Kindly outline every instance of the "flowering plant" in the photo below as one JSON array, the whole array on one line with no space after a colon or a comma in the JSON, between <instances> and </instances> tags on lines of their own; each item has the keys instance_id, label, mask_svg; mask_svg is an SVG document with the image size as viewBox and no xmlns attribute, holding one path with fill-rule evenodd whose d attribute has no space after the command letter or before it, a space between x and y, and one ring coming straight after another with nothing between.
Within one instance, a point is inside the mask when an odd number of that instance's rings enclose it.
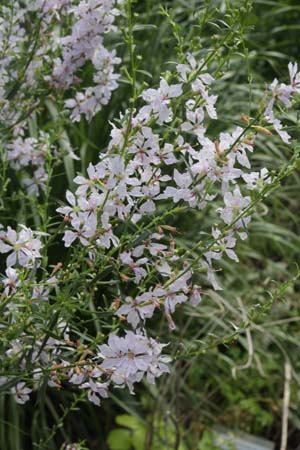
<instances>
[{"instance_id":1,"label":"flowering plant","mask_svg":"<svg viewBox=\"0 0 300 450\"><path fill-rule=\"evenodd\" d=\"M219 71L216 50L179 52L178 59L151 87L137 83L138 59L134 43L134 28L131 3L108 0L31 0L25 6L19 1L1 6L0 32L1 36L1 143L3 159L3 181L11 173L16 185L3 182L1 189L4 196L11 192L10 206L22 205L19 213L10 221L2 214L0 234L0 252L2 256L1 330L1 389L12 393L17 403L23 404L45 384L55 389L80 388L96 406L115 388L128 388L132 394L136 385L144 378L152 385L158 377L171 371L171 341L176 340L176 315L184 314L184 303L198 309L207 289L221 290L220 264L223 259L238 263L237 242L247 239L251 219L258 205L295 169L298 159L297 146L280 121L280 112L292 108L300 93L300 74L296 63L288 65L289 79L287 84L274 80L250 113L241 111L239 124L229 123L226 130L218 130L218 96ZM95 162L75 176L74 166L80 159L77 149L72 146L66 130L90 121L110 101L112 94L124 80L116 71L122 60L106 43L105 36L117 33L117 20L126 23L124 35L129 52L130 64L122 66L131 90L127 106L116 117L110 118L110 140ZM291 159L277 171L265 167L251 170L251 159L261 141L261 136L294 150ZM182 243L181 222L194 215L194 210L209 218L210 226L196 223L197 237L194 242ZM56 199L55 178L63 162L69 185L64 199ZM169 339L162 342L157 321L164 319L162 328L170 330ZM30 34L30 23L33 19L38 25L36 32ZM232 36L230 31L219 45L218 49Z\"/></svg>"}]
</instances>

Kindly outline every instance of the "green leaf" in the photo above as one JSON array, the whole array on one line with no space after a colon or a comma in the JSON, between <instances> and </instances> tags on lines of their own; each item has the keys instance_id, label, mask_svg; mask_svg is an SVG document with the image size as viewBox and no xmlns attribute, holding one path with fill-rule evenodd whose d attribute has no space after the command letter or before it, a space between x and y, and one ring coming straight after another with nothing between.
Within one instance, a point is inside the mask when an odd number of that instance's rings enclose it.
<instances>
[{"instance_id":1,"label":"green leaf","mask_svg":"<svg viewBox=\"0 0 300 450\"><path fill-rule=\"evenodd\" d=\"M118 429L110 432L108 437L107 442L108 445L110 450L130 450L131 448L131 432L128 430L122 429Z\"/></svg>"},{"instance_id":2,"label":"green leaf","mask_svg":"<svg viewBox=\"0 0 300 450\"><path fill-rule=\"evenodd\" d=\"M117 416L116 421L117 424L128 428L133 430L140 429L142 426L143 428L143 423L136 417L130 415L124 414L125 415L121 415Z\"/></svg>"},{"instance_id":3,"label":"green leaf","mask_svg":"<svg viewBox=\"0 0 300 450\"><path fill-rule=\"evenodd\" d=\"M134 447L135 450L144 450L145 446L146 434L146 430L143 425L141 428L135 430L132 439L132 443Z\"/></svg>"},{"instance_id":4,"label":"green leaf","mask_svg":"<svg viewBox=\"0 0 300 450\"><path fill-rule=\"evenodd\" d=\"M133 30L134 32L139 31L153 30L157 30L157 26L153 24L136 24L135 26L134 24Z\"/></svg>"}]
</instances>

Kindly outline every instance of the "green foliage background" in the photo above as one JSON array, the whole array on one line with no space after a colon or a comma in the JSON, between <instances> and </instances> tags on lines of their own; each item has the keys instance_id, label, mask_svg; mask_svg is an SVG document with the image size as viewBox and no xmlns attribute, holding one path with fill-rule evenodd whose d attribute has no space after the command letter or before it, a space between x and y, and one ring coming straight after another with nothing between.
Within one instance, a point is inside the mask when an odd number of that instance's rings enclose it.
<instances>
[{"instance_id":1,"label":"green foliage background","mask_svg":"<svg viewBox=\"0 0 300 450\"><path fill-rule=\"evenodd\" d=\"M85 401L74 391L45 391L34 397L33 403L21 407L8 397L0 397L0 450L60 449L63 442L82 442L82 449L101 450L214 449L209 429L217 424L259 435L280 443L285 360L290 359L293 369L289 432L289 450L300 450L300 361L299 357L300 337L300 297L297 279L300 249L300 173L295 171L268 199L266 205L259 205L251 226L248 241L239 244L240 264L222 263L223 273L220 277L224 290L219 294L208 290L199 309L195 310L186 306L185 315L177 312L178 331L165 337L174 343L174 362L171 376L160 380L155 387L146 384L138 388L135 398L122 391L116 391L98 408ZM233 122L239 122L241 115L251 113L253 102L273 79L287 77L287 62L300 60L300 6L298 1L237 1L171 0L167 1L145 0L134 3L134 38L138 57L137 88L157 83L161 72L172 69L177 53L199 49L200 53L216 47L226 33L232 32L230 39L219 50L223 64L216 68L219 79L217 86L222 95L218 104L219 115L226 119L211 126L219 132ZM109 135L109 122L127 107L131 89L123 72L122 82L111 103L89 125L83 121L66 131L66 138L81 152L81 163L65 162L70 181L76 171L84 172L89 162L97 160L98 152L106 146ZM278 142L277 146L263 138L253 155L254 169L264 165L274 169L283 166L291 155ZM176 219L185 233L177 238L185 248L191 247L202 231L211 225L201 212L194 212L189 216L180 216ZM63 178L58 168L54 190L56 198L63 200L69 181ZM119 35L111 38L126 66L129 62L128 49ZM288 116L289 132L299 138L299 113ZM21 202L17 222L29 205ZM6 191L9 197L18 180L12 180ZM49 113L55 115L54 105L49 102ZM249 349L249 341L253 346L253 356Z\"/></svg>"}]
</instances>

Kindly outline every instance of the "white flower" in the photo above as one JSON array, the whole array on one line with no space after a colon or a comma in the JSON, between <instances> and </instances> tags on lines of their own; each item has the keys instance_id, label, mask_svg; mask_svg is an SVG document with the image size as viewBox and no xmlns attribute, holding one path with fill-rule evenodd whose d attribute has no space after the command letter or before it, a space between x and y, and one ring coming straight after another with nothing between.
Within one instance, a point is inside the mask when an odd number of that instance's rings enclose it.
<instances>
[{"instance_id":1,"label":"white flower","mask_svg":"<svg viewBox=\"0 0 300 450\"><path fill-rule=\"evenodd\" d=\"M110 335L108 342L109 343L99 346L100 352L99 356L105 360L101 363L101 368L106 370L109 369L125 376L133 375L140 371L145 372L148 368L152 360L151 353L150 355L147 341L142 336L136 335L130 331L122 338L115 335Z\"/></svg>"},{"instance_id":2,"label":"white flower","mask_svg":"<svg viewBox=\"0 0 300 450\"><path fill-rule=\"evenodd\" d=\"M300 93L300 72L298 72L298 64L296 63L292 64L291 61L288 65L288 67L290 78L290 83L292 87L294 92Z\"/></svg>"},{"instance_id":3,"label":"white flower","mask_svg":"<svg viewBox=\"0 0 300 450\"><path fill-rule=\"evenodd\" d=\"M155 157L157 157L153 159L153 164L160 164L164 163L167 165L176 164L178 161L175 156L174 153L174 147L173 145L169 143L165 143L163 147L156 152Z\"/></svg>"},{"instance_id":4,"label":"white flower","mask_svg":"<svg viewBox=\"0 0 300 450\"><path fill-rule=\"evenodd\" d=\"M40 235L46 233L40 233L34 232L29 228L23 225L19 226L23 229L18 233L9 226L6 233L0 237L0 253L6 253L12 251L12 252L8 257L6 263L8 268L9 267L13 266L17 263L24 267L31 267L35 260L41 258L40 250L42 246L41 242L38 238L34 237L36 233Z\"/></svg>"},{"instance_id":5,"label":"white flower","mask_svg":"<svg viewBox=\"0 0 300 450\"><path fill-rule=\"evenodd\" d=\"M2 283L3 283L5 288L4 291L6 296L16 293L18 287L20 286L21 282L18 278L19 276L17 271L11 267L7 267L6 272L7 278L2 279Z\"/></svg>"},{"instance_id":6,"label":"white flower","mask_svg":"<svg viewBox=\"0 0 300 450\"><path fill-rule=\"evenodd\" d=\"M17 385L11 388L11 392L14 396L15 399L17 403L22 404L26 403L30 398L29 395L32 391L31 389L26 387L25 382L19 382Z\"/></svg>"},{"instance_id":7,"label":"white flower","mask_svg":"<svg viewBox=\"0 0 300 450\"><path fill-rule=\"evenodd\" d=\"M108 389L109 383L102 383L98 381L94 381L91 377L89 381L80 385L80 389L88 389L88 399L97 406L100 406L101 402L100 403L100 398L108 398Z\"/></svg>"},{"instance_id":8,"label":"white flower","mask_svg":"<svg viewBox=\"0 0 300 450\"><path fill-rule=\"evenodd\" d=\"M209 116L213 119L217 119L217 113L215 108L215 104L217 100L218 97L215 95L209 95L208 91L205 85L206 84L210 84L206 82L211 80L206 77L204 77L200 75L192 84L192 88L193 92L198 93L201 95L205 102L205 107Z\"/></svg>"},{"instance_id":9,"label":"white flower","mask_svg":"<svg viewBox=\"0 0 300 450\"><path fill-rule=\"evenodd\" d=\"M192 73L200 70L203 71L207 70L207 68L204 64L204 59L200 60L197 64L197 62L195 58L191 53L187 53L186 60L187 58L187 64L179 64L175 67L178 73L180 78L183 82L187 82L188 80L188 75ZM206 73L202 73L198 76L204 84L209 85L214 81L214 79L210 74Z\"/></svg>"},{"instance_id":10,"label":"white flower","mask_svg":"<svg viewBox=\"0 0 300 450\"><path fill-rule=\"evenodd\" d=\"M120 255L120 259L122 263L126 265L134 272L135 276L135 280L134 280L136 284L139 284L142 278L144 278L147 276L147 272L142 266L141 268L142 265L147 263L148 259L147 258L143 258L135 260L132 257L132 256L131 252L125 252Z\"/></svg>"},{"instance_id":11,"label":"white flower","mask_svg":"<svg viewBox=\"0 0 300 450\"><path fill-rule=\"evenodd\" d=\"M264 168L263 168L258 172L252 172L248 174L243 174L242 178L246 181L247 185L246 183L247 188L251 190L256 189L261 189L266 183L269 184L271 183L271 178L269 175L268 169Z\"/></svg>"},{"instance_id":12,"label":"white flower","mask_svg":"<svg viewBox=\"0 0 300 450\"><path fill-rule=\"evenodd\" d=\"M190 110L188 106L186 110L186 115L187 121L182 123L181 127L182 131L195 133L194 134L198 137L200 138L204 137L205 132L206 130L204 126L203 127L204 113L203 108L200 107L195 110L196 111Z\"/></svg>"},{"instance_id":13,"label":"white flower","mask_svg":"<svg viewBox=\"0 0 300 450\"><path fill-rule=\"evenodd\" d=\"M250 201L250 197L243 197L238 186L237 185L232 193L227 191L224 195L224 199L225 207L218 210L221 214L222 218L226 224L230 224L236 216L240 214L245 207L249 205ZM249 218L244 218L242 223L247 223L249 220ZM241 220L237 221L241 223Z\"/></svg>"},{"instance_id":14,"label":"white flower","mask_svg":"<svg viewBox=\"0 0 300 450\"><path fill-rule=\"evenodd\" d=\"M36 0L34 3L34 9L39 10L39 9L43 11L43 13L47 13L51 12L51 13L55 12L56 13L59 11L63 10L68 6L72 4L72 0Z\"/></svg>"},{"instance_id":15,"label":"white flower","mask_svg":"<svg viewBox=\"0 0 300 450\"><path fill-rule=\"evenodd\" d=\"M90 163L87 169L88 179L80 175L74 178L74 183L81 185L76 189L76 194L81 197L86 195L89 189L90 190L95 193L97 192L96 189L99 182L101 180L105 177L107 173L107 169L106 164L102 164L100 163L95 166Z\"/></svg>"},{"instance_id":16,"label":"white flower","mask_svg":"<svg viewBox=\"0 0 300 450\"><path fill-rule=\"evenodd\" d=\"M272 124L275 130L278 134L284 143L289 144L290 144L290 141L291 137L287 132L283 130L283 126L279 119L275 118L273 114L268 115L270 116L264 116L268 123Z\"/></svg>"},{"instance_id":17,"label":"white flower","mask_svg":"<svg viewBox=\"0 0 300 450\"><path fill-rule=\"evenodd\" d=\"M293 64L290 62L288 65L289 74L290 78L290 82L289 86L284 83L279 83L277 79L275 78L269 87L269 89L272 93L273 96L270 100L264 113L264 116L268 118L274 119L273 108L275 103L277 99L281 101L286 107L291 107L291 96L296 93L300 94L300 72L298 72L298 67L297 63ZM278 126L278 122L274 125ZM275 130L277 128L274 126Z\"/></svg>"},{"instance_id":18,"label":"white flower","mask_svg":"<svg viewBox=\"0 0 300 450\"><path fill-rule=\"evenodd\" d=\"M37 195L39 194L39 190L45 191L46 189L46 183L48 180L48 175L45 171L44 167L42 166L35 170L32 178L26 178L22 180L22 183L27 189L28 194L32 194Z\"/></svg>"},{"instance_id":19,"label":"white flower","mask_svg":"<svg viewBox=\"0 0 300 450\"><path fill-rule=\"evenodd\" d=\"M165 122L169 122L172 118L172 109L168 106L170 103L170 99L178 97L182 94L182 84L169 85L165 79L161 77L160 85L158 89L149 89L143 92L142 95L143 99L150 105L142 108L141 113L145 112L149 114L152 111L157 119L159 125Z\"/></svg>"},{"instance_id":20,"label":"white flower","mask_svg":"<svg viewBox=\"0 0 300 450\"><path fill-rule=\"evenodd\" d=\"M153 160L154 155L159 151L159 144L158 140L159 136L154 134L150 128L144 126L135 136L133 143L129 146L128 151L129 154L135 154L134 160L137 164L145 167L150 164Z\"/></svg>"},{"instance_id":21,"label":"white flower","mask_svg":"<svg viewBox=\"0 0 300 450\"><path fill-rule=\"evenodd\" d=\"M168 368L165 366L163 357L160 355L165 344L160 344L155 340L147 337L141 334L135 334L129 330L124 337L120 337L111 334L108 340L108 344L101 345L99 348L100 352L98 355L103 361L100 367L108 373L112 373L111 380L117 384L129 383L133 383L140 380L144 373L148 374L152 382L152 378L160 376L164 372L168 371Z\"/></svg>"},{"instance_id":22,"label":"white flower","mask_svg":"<svg viewBox=\"0 0 300 450\"><path fill-rule=\"evenodd\" d=\"M95 236L97 227L97 219L95 215L87 212L79 212L73 215L71 220L71 224L76 231L68 230L66 231L63 238L66 247L70 247L73 242L78 238L83 246L88 246L90 243L89 239Z\"/></svg>"},{"instance_id":23,"label":"white flower","mask_svg":"<svg viewBox=\"0 0 300 450\"><path fill-rule=\"evenodd\" d=\"M104 228L104 229L100 237L97 238L96 243L99 247L102 247L108 249L113 245L113 246L117 247L119 243L119 239L118 237L114 235L112 227L108 223Z\"/></svg>"},{"instance_id":24,"label":"white flower","mask_svg":"<svg viewBox=\"0 0 300 450\"><path fill-rule=\"evenodd\" d=\"M196 307L201 301L201 288L197 285L195 284L192 289L190 296L189 301L190 302L192 306Z\"/></svg>"},{"instance_id":25,"label":"white flower","mask_svg":"<svg viewBox=\"0 0 300 450\"><path fill-rule=\"evenodd\" d=\"M232 233L228 233L227 235L222 238L220 237L222 233L219 229L213 228L212 231L212 235L216 241L215 245L214 245L210 251L204 253L204 255L211 266L211 261L212 259L216 260L220 260L224 252L229 258L238 262L239 260L236 254L233 249L235 248L236 244L236 240L233 236Z\"/></svg>"},{"instance_id":26,"label":"white flower","mask_svg":"<svg viewBox=\"0 0 300 450\"><path fill-rule=\"evenodd\" d=\"M207 271L207 278L208 280L211 284L214 290L222 290L222 288L217 281L217 280L214 274L215 271L212 268L210 264L203 261L202 265L203 265L204 269L205 267Z\"/></svg>"},{"instance_id":27,"label":"white flower","mask_svg":"<svg viewBox=\"0 0 300 450\"><path fill-rule=\"evenodd\" d=\"M165 191L161 194L157 196L157 199L161 199L172 198L174 203L178 203L181 199L187 202L192 206L195 206L196 200L195 193L189 188L191 185L193 180L189 172L181 173L175 168L173 177L176 184L177 188L169 186L166 187Z\"/></svg>"},{"instance_id":28,"label":"white flower","mask_svg":"<svg viewBox=\"0 0 300 450\"><path fill-rule=\"evenodd\" d=\"M115 147L121 149L122 149L124 144L125 138L126 130L122 128L120 129L115 126L115 124L111 123L112 128L110 133L111 139L108 146L109 151Z\"/></svg>"},{"instance_id":29,"label":"white flower","mask_svg":"<svg viewBox=\"0 0 300 450\"><path fill-rule=\"evenodd\" d=\"M136 328L138 324L142 319L143 322L147 318L152 318L155 308L159 306L159 304L155 298L153 298L153 293L149 292L145 292L134 299L131 297L125 297L126 304L122 305L116 312L115 314L119 316L127 316L127 322L131 324L133 328Z\"/></svg>"}]
</instances>

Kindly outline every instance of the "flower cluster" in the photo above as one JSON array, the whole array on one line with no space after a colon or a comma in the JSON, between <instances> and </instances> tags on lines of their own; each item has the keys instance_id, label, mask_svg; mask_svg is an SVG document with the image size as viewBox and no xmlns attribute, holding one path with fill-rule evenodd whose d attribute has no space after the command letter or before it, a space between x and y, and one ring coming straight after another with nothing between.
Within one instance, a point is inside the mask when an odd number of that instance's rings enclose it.
<instances>
[{"instance_id":1,"label":"flower cluster","mask_svg":"<svg viewBox=\"0 0 300 450\"><path fill-rule=\"evenodd\" d=\"M53 1L41 0L29 0L24 7L22 1L15 1L13 7L1 6L0 14L0 59L1 65L0 98L2 107L1 116L1 122L7 125L19 121L26 107L33 109L33 105L27 105L27 91L37 89L41 73L46 82L53 87L65 90L77 85L75 100L67 100L67 107L72 109L72 118L78 121L81 114L85 114L87 118L91 118L95 113L101 109L101 105L108 103L112 92L117 86L118 75L114 73L114 66L120 63L120 59L116 57L116 52L107 50L104 46L103 41L104 35L115 30L114 23L115 18L119 13L115 0L83 0L78 3L70 0ZM78 87L81 83L78 73L88 62L92 62L93 70L92 85L79 91ZM33 19L32 14L36 14L39 25L36 35L28 34L26 27L26 20ZM26 69L22 76L13 70L17 62L24 63ZM72 24L70 30L67 22ZM16 101L19 107L15 109ZM32 103L32 96L28 99ZM47 39L42 38L47 35Z\"/></svg>"},{"instance_id":2,"label":"flower cluster","mask_svg":"<svg viewBox=\"0 0 300 450\"><path fill-rule=\"evenodd\" d=\"M267 122L272 125L274 129L285 143L289 144L291 139L288 133L284 129L283 131L283 126L279 119L274 116L273 108L276 101L280 101L283 106L287 107L291 107L292 103L292 96L300 93L300 72L298 72L298 67L297 63L292 64L291 61L288 65L290 81L288 85L284 83L279 83L277 79L275 78L269 87L272 94L272 96L264 113L264 116Z\"/></svg>"},{"instance_id":3,"label":"flower cluster","mask_svg":"<svg viewBox=\"0 0 300 450\"><path fill-rule=\"evenodd\" d=\"M48 78L49 82L55 87L61 89L66 89L80 82L76 77L77 72L81 68L89 61L92 63L94 71L93 78L93 85L82 91L76 90L75 98L66 101L67 108L71 109L71 120L75 121L79 121L82 114L88 119L92 118L101 108L102 105L106 105L109 101L111 97L111 92L116 89L119 75L114 73L114 66L122 62L116 55L116 50L110 51L105 48L103 44L103 38L105 34L115 30L113 23L116 15L119 15L119 10L114 7L116 1L112 0L88 1L84 0L75 6L70 2L69 8L65 8L65 13L74 17L74 21L70 34L60 38L55 43L61 51L61 56L54 59L53 73Z\"/></svg>"},{"instance_id":4,"label":"flower cluster","mask_svg":"<svg viewBox=\"0 0 300 450\"><path fill-rule=\"evenodd\" d=\"M69 144L61 151L51 143L49 134L39 131L38 137L28 130L28 120L34 111L43 109L43 94L39 97L35 92L40 92L49 95L49 90L75 92L75 97L64 100L73 121L78 121L83 114L89 120L101 109L102 105L107 105L111 97L112 91L116 89L119 75L115 73L115 65L120 63L115 50L109 51L104 45L103 39L106 34L115 31L114 20L119 13L114 0L84 1L76 2L69 0L54 1L40 0L31 0L25 3L17 0L12 6L0 6L0 100L1 106L0 125L4 130L13 129L13 139L3 139L10 167L18 171L22 169L20 181L30 194L36 195L45 190L49 175L45 167L45 161L47 154L55 158L67 154L76 158ZM88 87L80 78L80 72L88 64L92 64L92 79L88 81ZM28 33L27 20L36 20L39 25L35 34ZM26 68L19 73L15 70L15 65Z\"/></svg>"},{"instance_id":5,"label":"flower cluster","mask_svg":"<svg viewBox=\"0 0 300 450\"><path fill-rule=\"evenodd\" d=\"M140 95L146 104L132 114L128 112L122 119L124 125L120 127L113 126L107 152L96 165L90 165L87 171L88 177L78 176L73 180L78 186L74 196L69 190L66 197L70 205L58 208L68 226L63 238L66 247L71 246L77 239L87 250L91 261L95 261L98 253L109 251L113 258L123 288L121 294L114 302L115 314L130 324L135 331L162 308L170 329L176 328L173 318L176 306L188 301L196 307L201 299L202 287L196 284L197 272L202 272L202 284L210 283L213 289L222 289L215 276L214 261L218 261L225 255L235 261L239 261L235 249L238 238L245 239L251 216L248 211L251 201L250 196L241 192L261 189L272 181L266 167L259 172L248 172L251 168L249 156L253 151L257 132L268 129L256 125L250 126L247 118L247 128L237 127L232 132L223 132L212 140L207 133L207 120L218 118L215 106L218 97L211 94L211 86L215 79L206 71L203 61L197 63L193 55L188 55L186 64L177 65L178 83L172 84L162 77L158 89L147 89ZM187 252L180 256L173 238L174 227L166 225L159 226L159 232L155 231L156 223L162 224L168 213L161 213L168 203L170 210L181 207L185 212L190 208L206 209L212 202L220 205L215 209L221 222L211 230L211 240L203 249L196 265ZM121 373L131 385L130 376L137 382L136 373L147 372L145 362L140 363L133 351L128 355L128 340L141 335L130 332L125 339L111 334L107 345L102 346L101 354L107 358L100 367L112 370L111 382L119 385ZM180 103L184 108L184 115L181 119L180 132L170 137L172 126L178 119L174 109ZM128 242L119 232L122 223L134 230L132 239ZM269 115L262 119L269 122ZM149 230L145 233L138 230Z\"/></svg>"},{"instance_id":6,"label":"flower cluster","mask_svg":"<svg viewBox=\"0 0 300 450\"><path fill-rule=\"evenodd\" d=\"M134 383L139 382L146 373L148 382L153 384L155 379L164 373L168 373L169 369L166 363L170 361L168 357L160 355L165 344L160 344L155 340L141 333L138 334L128 331L124 337L120 337L112 334L109 338L108 343L100 346L97 354L93 359L93 365L85 365L72 369L68 372L69 382L79 386L79 388L87 390L89 400L95 404L100 406L100 397L106 398L108 395L107 391L111 383L119 387L128 386L132 394ZM105 382L99 380L105 378Z\"/></svg>"},{"instance_id":7,"label":"flower cluster","mask_svg":"<svg viewBox=\"0 0 300 450\"><path fill-rule=\"evenodd\" d=\"M271 98L259 119L244 117L241 123L228 131L214 132L213 121L217 120L217 97L212 91L215 81L204 62L188 54L185 61L160 78L159 87L143 89L134 106L112 124L111 135L106 151L100 153L98 163L88 165L87 174L79 174L74 178L75 192L66 191L67 205L61 204L56 210L63 218L63 242L76 270L70 279L69 263L58 263L50 271L47 259L47 246L43 249L42 239L50 241L52 237L21 224L18 229L0 227L0 254L8 254L3 278L4 318L17 326L24 311L28 314L18 330L19 335L6 344L5 354L8 361L17 361L21 370L30 370L33 374L32 384L19 380L11 388L11 377L1 377L0 384L8 384L17 402L22 404L27 401L32 390L38 389L46 377L49 387L60 388L68 383L86 391L89 400L98 405L112 387L128 387L133 394L134 385L145 377L151 383L169 370L170 357L162 354L166 345L151 337L146 322L162 313L170 330L176 330L176 309L183 303L198 307L206 285L216 290L223 288L216 274L222 257L238 262L236 247L239 240L246 239L251 218L253 190L263 193L273 179L266 168L251 172L251 155L255 148L257 133L271 135L273 128L287 145L291 139L274 113L276 100L286 107L291 107L292 96L300 93L298 66L289 64L290 85L280 84L276 80L270 85ZM63 115L76 122L83 116L89 121L109 100L119 77L113 70L120 61L115 52L106 49L103 39L106 34L115 30L114 21L119 13L114 0L33 0L25 7L18 1L9 30L5 18L11 12L9 7L1 7L0 35L2 39L0 51L1 68L0 95L3 106L2 124L13 129L11 138L5 142L6 157L11 169L24 172L21 181L31 195L45 190L48 181L47 160L61 157L48 132L28 133L27 122L22 115L26 109L36 108L36 100L29 106L26 92L42 83L55 92L66 91L72 98L65 99ZM109 306L105 312L114 318L114 330L106 336L101 332L95 345L80 342L83 333L68 321L76 306L62 310L57 294L62 290L62 304L68 295L74 303L81 300L80 283L85 284L85 292L90 293L99 276L109 272ZM197 210L212 215L213 225L210 229L202 230L194 247L183 248L176 238L178 230L170 221L174 214L186 213ZM40 29L35 39L28 38L27 53L40 40L38 49L28 62L24 54L25 18L36 14L40 21ZM10 69L16 61L26 62L22 77ZM88 87L79 76L86 65L92 75ZM78 254L90 271L82 273L76 259ZM47 318L52 333L46 334L44 322ZM119 335L122 323L131 329ZM14 102L20 102L20 114L16 113ZM67 286L72 280L76 295ZM13 56L7 56L5 48L10 48ZM42 38L43 33L50 38L45 43ZM76 159L70 146L67 152Z\"/></svg>"}]
</instances>

